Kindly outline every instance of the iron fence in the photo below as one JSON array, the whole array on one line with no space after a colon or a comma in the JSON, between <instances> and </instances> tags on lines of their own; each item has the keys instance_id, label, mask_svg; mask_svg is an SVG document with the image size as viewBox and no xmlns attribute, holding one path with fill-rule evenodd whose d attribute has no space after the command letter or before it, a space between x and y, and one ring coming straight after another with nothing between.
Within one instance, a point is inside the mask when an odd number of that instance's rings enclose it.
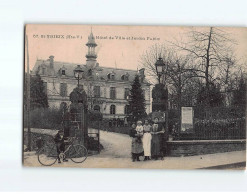
<instances>
[{"instance_id":1,"label":"iron fence","mask_svg":"<svg viewBox=\"0 0 247 195\"><path fill-rule=\"evenodd\" d=\"M238 118L236 119L223 119L219 120L215 119L211 120L201 120L195 123L194 126L193 132L189 133L181 133L177 138L177 139L188 140L221 140L242 139L246 139L246 122L245 118Z\"/></svg>"},{"instance_id":2,"label":"iron fence","mask_svg":"<svg viewBox=\"0 0 247 195\"><path fill-rule=\"evenodd\" d=\"M175 134L173 129L169 129L170 132L173 132L175 139L186 140L219 140L242 139L246 139L246 117L245 110L246 112L245 104L241 106L221 107L194 107L194 120L193 129L188 132L179 132L179 126L176 130ZM178 116L179 110L173 110L174 116ZM176 118L170 119L170 121L179 121L179 117L177 120ZM172 127L172 124L168 126Z\"/></svg>"}]
</instances>

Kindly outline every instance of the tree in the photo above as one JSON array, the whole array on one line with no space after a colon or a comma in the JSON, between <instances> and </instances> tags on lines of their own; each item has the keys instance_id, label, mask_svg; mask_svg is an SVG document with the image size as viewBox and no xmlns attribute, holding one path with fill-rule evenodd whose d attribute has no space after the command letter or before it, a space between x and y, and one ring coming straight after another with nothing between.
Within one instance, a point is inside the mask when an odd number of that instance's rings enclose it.
<instances>
[{"instance_id":1,"label":"tree","mask_svg":"<svg viewBox=\"0 0 247 195\"><path fill-rule=\"evenodd\" d=\"M225 81L228 82L229 72L231 67L234 63L234 58L232 48L234 40L230 39L228 33L218 28L212 27L203 30L196 30L194 28L188 33L187 37L189 40L185 42L177 43L171 43L176 47L185 52L192 58L195 64L193 70L194 73L205 81L205 89L209 91L209 85L217 80L221 80L223 75L225 77ZM224 75L221 74L224 73Z\"/></svg>"},{"instance_id":2,"label":"tree","mask_svg":"<svg viewBox=\"0 0 247 195\"><path fill-rule=\"evenodd\" d=\"M36 108L47 108L49 107L48 102L47 94L45 91L44 83L43 82L40 76L41 75L36 74L35 76L31 76L30 74L30 109L32 110ZM24 106L26 109L27 103L27 82L27 77L25 77L25 81L24 100Z\"/></svg>"},{"instance_id":3,"label":"tree","mask_svg":"<svg viewBox=\"0 0 247 195\"><path fill-rule=\"evenodd\" d=\"M246 83L245 83L243 78L241 78L239 82L239 84L238 89L233 92L233 96L232 103L234 105L241 105L245 107L246 103Z\"/></svg>"},{"instance_id":4,"label":"tree","mask_svg":"<svg viewBox=\"0 0 247 195\"><path fill-rule=\"evenodd\" d=\"M192 64L193 64L190 58L181 54L179 55L175 52L173 48L168 47L164 44L158 45L160 44L155 44L148 49L141 57L141 61L142 65L147 69L148 75L156 80L159 78L155 65L156 60L161 56L165 65L164 73L162 76L161 82L169 89L170 94L174 99L170 100L174 106L180 108L182 105L182 96L186 96L188 94L183 94L185 88L187 84L191 83L191 79L197 76L195 69L193 69Z\"/></svg>"},{"instance_id":5,"label":"tree","mask_svg":"<svg viewBox=\"0 0 247 195\"><path fill-rule=\"evenodd\" d=\"M209 84L208 88L206 91L206 86L203 86L197 96L197 102L198 106L207 107L214 107L221 106L223 105L224 97L220 91L219 86L218 88L215 84L211 83L212 84Z\"/></svg>"},{"instance_id":6,"label":"tree","mask_svg":"<svg viewBox=\"0 0 247 195\"><path fill-rule=\"evenodd\" d=\"M138 75L136 75L134 81L130 90L129 102L130 108L130 113L132 116L132 120L135 121L142 119L145 117L146 117L145 100L143 90L142 90Z\"/></svg>"}]
</instances>

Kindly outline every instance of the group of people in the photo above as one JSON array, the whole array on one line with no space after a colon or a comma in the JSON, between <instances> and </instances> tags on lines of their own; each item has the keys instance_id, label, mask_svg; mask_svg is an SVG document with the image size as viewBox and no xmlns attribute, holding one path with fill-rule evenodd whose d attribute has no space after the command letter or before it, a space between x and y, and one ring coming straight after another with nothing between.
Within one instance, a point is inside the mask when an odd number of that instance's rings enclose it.
<instances>
[{"instance_id":1,"label":"group of people","mask_svg":"<svg viewBox=\"0 0 247 195\"><path fill-rule=\"evenodd\" d=\"M164 127L161 122L160 124L159 122L159 118L156 117L154 120L154 124L150 124L148 120L145 120L143 125L142 126L142 121L137 121L137 124L133 123L131 128L130 131L130 135L132 138L132 145L131 149L132 157L132 161L140 161L139 157L144 155L144 161L153 159L158 160L156 159L161 158L163 159L165 153L166 147L166 132Z\"/></svg>"},{"instance_id":2,"label":"group of people","mask_svg":"<svg viewBox=\"0 0 247 195\"><path fill-rule=\"evenodd\" d=\"M163 158L166 151L167 132L166 132L164 127L161 122L160 124L159 122L159 118L156 117L153 124L150 124L148 120L145 120L143 125L141 120L136 122L138 123L133 123L131 128L130 131L130 135L132 138L132 145L131 149L132 157L132 161L140 161L139 157L144 155L144 161L153 159L157 160L159 158ZM61 153L65 151L65 139L63 130L59 130L54 139L55 143L56 143L58 159L58 163L61 163L61 160L65 161L63 162L67 162L68 160L64 158L64 159L60 159L60 153Z\"/></svg>"}]
</instances>

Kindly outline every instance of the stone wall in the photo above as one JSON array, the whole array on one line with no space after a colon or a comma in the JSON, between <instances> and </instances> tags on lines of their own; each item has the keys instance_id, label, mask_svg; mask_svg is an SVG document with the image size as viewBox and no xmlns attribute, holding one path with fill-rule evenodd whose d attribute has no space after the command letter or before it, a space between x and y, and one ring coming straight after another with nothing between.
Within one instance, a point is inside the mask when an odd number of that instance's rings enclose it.
<instances>
[{"instance_id":1,"label":"stone wall","mask_svg":"<svg viewBox=\"0 0 247 195\"><path fill-rule=\"evenodd\" d=\"M168 146L167 155L170 156L190 156L204 154L221 153L226 152L237 151L246 150L246 140L191 140L189 141L186 140L182 141L168 141Z\"/></svg>"}]
</instances>

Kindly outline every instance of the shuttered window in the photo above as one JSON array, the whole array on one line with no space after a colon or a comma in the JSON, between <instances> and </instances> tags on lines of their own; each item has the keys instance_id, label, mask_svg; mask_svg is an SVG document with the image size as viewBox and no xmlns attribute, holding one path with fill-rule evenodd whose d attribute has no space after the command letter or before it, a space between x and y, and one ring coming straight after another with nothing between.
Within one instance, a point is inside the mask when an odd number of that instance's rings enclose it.
<instances>
[{"instance_id":1,"label":"shuttered window","mask_svg":"<svg viewBox=\"0 0 247 195\"><path fill-rule=\"evenodd\" d=\"M61 83L60 86L60 95L63 97L67 96L67 84L65 83Z\"/></svg>"},{"instance_id":2,"label":"shuttered window","mask_svg":"<svg viewBox=\"0 0 247 195\"><path fill-rule=\"evenodd\" d=\"M100 86L94 86L94 97L100 97Z\"/></svg>"},{"instance_id":3,"label":"shuttered window","mask_svg":"<svg viewBox=\"0 0 247 195\"><path fill-rule=\"evenodd\" d=\"M124 99L128 99L129 95L129 88L125 88L124 95Z\"/></svg>"},{"instance_id":4,"label":"shuttered window","mask_svg":"<svg viewBox=\"0 0 247 195\"><path fill-rule=\"evenodd\" d=\"M116 99L116 88L115 87L111 87L110 90L110 98L112 99Z\"/></svg>"},{"instance_id":5,"label":"shuttered window","mask_svg":"<svg viewBox=\"0 0 247 195\"><path fill-rule=\"evenodd\" d=\"M111 114L115 115L116 111L116 106L115 105L111 105L110 108L110 114Z\"/></svg>"}]
</instances>

